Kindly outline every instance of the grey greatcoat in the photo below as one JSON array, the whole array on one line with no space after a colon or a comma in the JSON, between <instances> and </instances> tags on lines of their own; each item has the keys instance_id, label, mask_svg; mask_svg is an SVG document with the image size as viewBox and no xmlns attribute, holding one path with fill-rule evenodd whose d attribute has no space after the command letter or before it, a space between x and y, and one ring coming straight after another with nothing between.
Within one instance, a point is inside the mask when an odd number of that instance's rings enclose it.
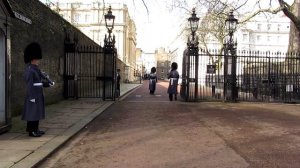
<instances>
[{"instance_id":1,"label":"grey greatcoat","mask_svg":"<svg viewBox=\"0 0 300 168\"><path fill-rule=\"evenodd\" d=\"M149 90L151 91L155 91L156 89L157 77L155 73L151 73L149 76Z\"/></svg>"},{"instance_id":2,"label":"grey greatcoat","mask_svg":"<svg viewBox=\"0 0 300 168\"><path fill-rule=\"evenodd\" d=\"M26 84L26 90L24 107L22 115L22 120L33 121L37 121L45 118L45 109L44 102L43 87L50 87L49 83L45 82L42 82L41 72L37 65L28 64L25 70L24 77Z\"/></svg>"},{"instance_id":3,"label":"grey greatcoat","mask_svg":"<svg viewBox=\"0 0 300 168\"><path fill-rule=\"evenodd\" d=\"M169 82L168 93L169 94L177 94L177 88L179 76L179 74L177 70L172 70L168 75Z\"/></svg>"}]
</instances>

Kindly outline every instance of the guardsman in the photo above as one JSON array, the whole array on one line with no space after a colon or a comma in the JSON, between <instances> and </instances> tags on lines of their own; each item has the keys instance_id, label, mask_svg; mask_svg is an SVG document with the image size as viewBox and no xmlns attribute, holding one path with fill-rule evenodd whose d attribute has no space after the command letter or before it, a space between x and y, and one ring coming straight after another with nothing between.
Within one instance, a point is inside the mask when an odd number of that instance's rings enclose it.
<instances>
[{"instance_id":1,"label":"guardsman","mask_svg":"<svg viewBox=\"0 0 300 168\"><path fill-rule=\"evenodd\" d=\"M42 58L42 51L40 45L37 43L33 42L26 47L24 51L24 61L26 65L24 74L24 78L26 83L26 91L25 98L24 107L22 115L22 120L27 120L27 126L26 130L29 134L29 136L34 137L41 137L46 132L39 130L39 120L44 119L45 117L45 109L44 102L43 87L53 86L55 83L48 80L45 81L45 76L40 70L38 66L40 61Z\"/></svg>"},{"instance_id":2,"label":"guardsman","mask_svg":"<svg viewBox=\"0 0 300 168\"><path fill-rule=\"evenodd\" d=\"M149 76L149 86L150 94L154 94L154 93L156 89L157 78L156 73L156 69L157 68L153 67L151 68L151 72Z\"/></svg>"},{"instance_id":3,"label":"guardsman","mask_svg":"<svg viewBox=\"0 0 300 168\"><path fill-rule=\"evenodd\" d=\"M169 83L168 92L169 96L169 100L172 101L173 101L173 94L176 101L177 99L177 93L178 95L177 88L179 78L179 74L177 70L178 66L176 62L173 62L171 65L171 70L168 75Z\"/></svg>"}]
</instances>

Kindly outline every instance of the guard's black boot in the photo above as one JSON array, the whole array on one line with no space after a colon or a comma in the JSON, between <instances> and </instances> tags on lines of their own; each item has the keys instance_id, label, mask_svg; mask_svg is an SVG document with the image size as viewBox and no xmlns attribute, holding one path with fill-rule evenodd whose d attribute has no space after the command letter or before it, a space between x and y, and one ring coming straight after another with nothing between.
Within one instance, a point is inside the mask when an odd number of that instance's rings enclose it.
<instances>
[{"instance_id":1,"label":"guard's black boot","mask_svg":"<svg viewBox=\"0 0 300 168\"><path fill-rule=\"evenodd\" d=\"M46 133L44 131L38 130L37 133L41 135L44 135Z\"/></svg>"},{"instance_id":2,"label":"guard's black boot","mask_svg":"<svg viewBox=\"0 0 300 168\"><path fill-rule=\"evenodd\" d=\"M37 132L31 132L30 131L29 136L34 137L42 137L40 136L42 135Z\"/></svg>"},{"instance_id":3,"label":"guard's black boot","mask_svg":"<svg viewBox=\"0 0 300 168\"><path fill-rule=\"evenodd\" d=\"M169 94L169 100L172 101L173 101L173 97L172 94Z\"/></svg>"}]
</instances>

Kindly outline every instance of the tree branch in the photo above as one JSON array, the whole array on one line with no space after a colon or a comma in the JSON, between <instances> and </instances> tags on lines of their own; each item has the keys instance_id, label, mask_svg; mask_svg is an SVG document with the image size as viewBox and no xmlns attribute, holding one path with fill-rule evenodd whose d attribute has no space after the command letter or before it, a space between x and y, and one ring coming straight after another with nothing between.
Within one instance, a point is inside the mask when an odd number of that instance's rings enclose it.
<instances>
[{"instance_id":1,"label":"tree branch","mask_svg":"<svg viewBox=\"0 0 300 168\"><path fill-rule=\"evenodd\" d=\"M143 1L145 0L142 0L143 3L147 11L148 16L149 15L149 11L147 6L145 2Z\"/></svg>"},{"instance_id":2,"label":"tree branch","mask_svg":"<svg viewBox=\"0 0 300 168\"><path fill-rule=\"evenodd\" d=\"M271 9L260 9L255 12L252 14L248 16L240 21L238 22L241 24L242 24L248 21L257 15L261 13L266 12L274 14L280 13L278 12L282 11L282 7L277 7L279 8Z\"/></svg>"}]
</instances>

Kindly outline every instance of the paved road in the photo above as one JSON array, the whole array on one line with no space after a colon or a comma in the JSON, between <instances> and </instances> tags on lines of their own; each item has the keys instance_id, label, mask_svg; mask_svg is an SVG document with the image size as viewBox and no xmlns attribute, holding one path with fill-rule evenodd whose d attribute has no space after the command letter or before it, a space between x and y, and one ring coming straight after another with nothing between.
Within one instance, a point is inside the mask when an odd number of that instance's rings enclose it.
<instances>
[{"instance_id":1,"label":"paved road","mask_svg":"<svg viewBox=\"0 0 300 168\"><path fill-rule=\"evenodd\" d=\"M166 93L167 82L158 82L156 95L149 95L146 83L141 87L109 108L91 123L67 144L39 167L53 167L57 168L66 167L137 168L208 168L212 167L229 168L258 167L300 167L300 125L300 115L299 106L295 105L269 104L259 104L241 103L235 104L213 103L188 103L177 101L170 102Z\"/></svg>"}]
</instances>

